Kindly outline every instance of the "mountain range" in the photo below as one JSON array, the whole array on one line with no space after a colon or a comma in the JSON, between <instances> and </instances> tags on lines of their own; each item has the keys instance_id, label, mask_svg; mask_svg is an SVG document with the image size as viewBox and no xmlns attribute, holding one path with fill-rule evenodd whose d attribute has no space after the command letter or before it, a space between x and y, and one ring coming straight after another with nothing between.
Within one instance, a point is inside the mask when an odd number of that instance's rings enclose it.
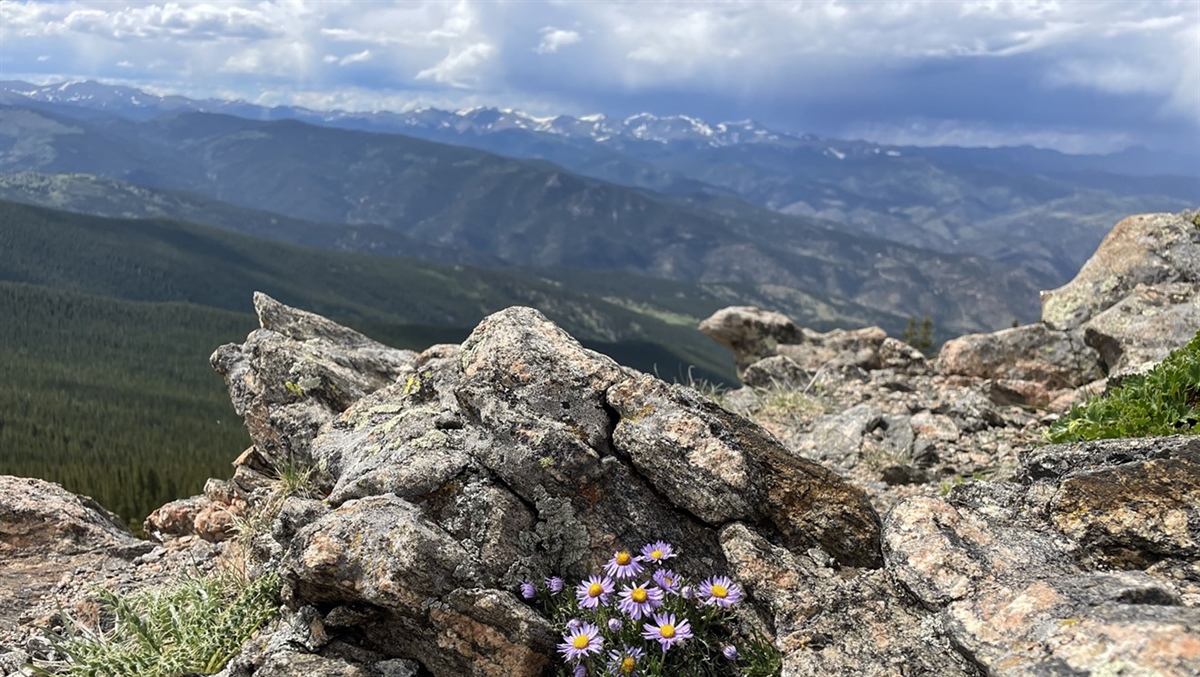
<instances>
[{"instance_id":1,"label":"mountain range","mask_svg":"<svg viewBox=\"0 0 1200 677\"><path fill-rule=\"evenodd\" d=\"M848 303L876 313L902 317L931 315L946 332L993 328L1036 316L1037 292L1049 279L1035 271L1016 269L981 257L938 253L840 229L837 224L779 213L732 198L707 195L665 195L583 176L543 162L523 161L465 147L440 144L405 136L321 127L290 120L265 122L208 113L172 113L142 122L106 116L82 120L30 106L0 106L0 172L79 173L105 178L113 190L137 193L111 181L163 191L183 191L211 200L299 220L359 226L357 238L345 237L336 246L390 254L416 254L436 248L461 252L466 261L489 257L507 266L628 273L689 283L747 285L761 295L814 299L827 306ZM46 196L46 180L27 173L6 179L9 198L67 208ZM403 237L421 243L418 249L403 251ZM247 229L252 222L242 221L243 233L266 236L271 233ZM301 241L276 231L274 237Z\"/></svg>"},{"instance_id":2,"label":"mountain range","mask_svg":"<svg viewBox=\"0 0 1200 677\"><path fill-rule=\"evenodd\" d=\"M706 210L742 214L748 205L833 223L847 232L878 237L946 253L976 254L1035 271L1041 286L1056 286L1070 278L1114 222L1130 212L1179 211L1200 201L1200 148L1165 154L1133 149L1110 155L1070 155L1033 148L926 148L824 138L769 129L752 121L710 123L693 117L640 114L619 120L602 115L539 117L511 109L479 108L456 111L421 109L404 112L316 111L292 106L264 107L239 101L193 100L178 96L158 96L132 88L85 81L47 86L12 81L0 83L0 102L30 106L72 117L116 116L146 122L167 113L194 112L224 113L251 120L297 120L320 126L395 134L486 150L513 158L548 161L583 176L703 202Z\"/></svg>"}]
</instances>

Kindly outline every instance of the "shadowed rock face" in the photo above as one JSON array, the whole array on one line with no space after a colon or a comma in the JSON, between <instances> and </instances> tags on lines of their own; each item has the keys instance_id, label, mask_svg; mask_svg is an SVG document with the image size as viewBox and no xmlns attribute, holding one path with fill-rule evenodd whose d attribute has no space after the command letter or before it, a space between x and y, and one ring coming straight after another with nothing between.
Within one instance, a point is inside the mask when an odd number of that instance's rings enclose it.
<instances>
[{"instance_id":1,"label":"shadowed rock face","mask_svg":"<svg viewBox=\"0 0 1200 677\"><path fill-rule=\"evenodd\" d=\"M285 504L269 553L279 558L291 605L323 608L378 652L418 660L435 674L535 675L549 668L557 638L548 624L512 594L519 582L559 574L575 579L595 570L619 548L637 548L661 537L690 555L678 568L694 578L730 568L717 533L730 523L783 548L819 550L844 566L880 566L879 519L863 492L817 464L790 453L755 424L720 409L691 390L633 372L583 347L534 309L511 308L486 318L461 346L436 346L401 366L393 383L366 395L327 422L311 440L285 439L280 448L302 448L329 474L327 508ZM266 419L274 419L273 406L303 406L304 398L266 407ZM258 381L281 380L259 369ZM307 428L297 425L287 434L302 437Z\"/></svg>"}]
</instances>

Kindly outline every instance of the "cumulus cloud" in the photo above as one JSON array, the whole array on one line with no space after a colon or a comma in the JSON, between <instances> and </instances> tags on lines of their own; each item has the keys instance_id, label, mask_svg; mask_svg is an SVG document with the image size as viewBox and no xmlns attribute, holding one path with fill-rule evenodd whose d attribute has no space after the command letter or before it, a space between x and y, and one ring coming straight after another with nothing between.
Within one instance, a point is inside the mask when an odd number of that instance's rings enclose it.
<instances>
[{"instance_id":1,"label":"cumulus cloud","mask_svg":"<svg viewBox=\"0 0 1200 677\"><path fill-rule=\"evenodd\" d=\"M556 52L562 47L578 43L583 39L578 32L550 27L546 27L542 29L542 37L541 41L534 51L539 54L550 54Z\"/></svg>"},{"instance_id":2,"label":"cumulus cloud","mask_svg":"<svg viewBox=\"0 0 1200 677\"><path fill-rule=\"evenodd\" d=\"M366 107L389 101L483 102L577 114L599 109L618 115L643 110L714 117L753 117L793 130L832 134L849 129L906 129L907 120L945 120L984 139L989 128L1036 139L1039 129L1110 139L1148 124L1200 135L1200 3L1190 0L1059 2L1048 0L712 2L697 0L663 3L638 1L497 3L477 0L370 3L347 0L187 0L114 3L103 0L0 2L0 40L4 41L6 74L79 77L145 78L145 83L170 88L182 76L191 90L242 91L247 98L330 95L345 104ZM924 129L931 139L941 133L933 123Z\"/></svg>"}]
</instances>

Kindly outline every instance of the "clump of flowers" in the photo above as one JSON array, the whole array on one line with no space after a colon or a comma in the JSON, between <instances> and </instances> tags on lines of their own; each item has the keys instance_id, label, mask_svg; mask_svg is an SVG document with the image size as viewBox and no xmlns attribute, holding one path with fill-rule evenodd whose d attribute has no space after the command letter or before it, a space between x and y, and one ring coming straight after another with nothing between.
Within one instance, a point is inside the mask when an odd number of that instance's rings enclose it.
<instances>
[{"instance_id":1,"label":"clump of flowers","mask_svg":"<svg viewBox=\"0 0 1200 677\"><path fill-rule=\"evenodd\" d=\"M640 551L618 550L599 572L571 586L555 575L545 579L544 585L525 581L518 590L523 598L537 604L557 623L562 637L557 653L564 663L560 675L617 677L678 675L683 676L737 676L766 677L780 674L781 657L770 641L758 634L748 636L739 632L735 609L745 596L739 585L726 575L714 575L695 583L665 565L678 554L670 543L659 541L643 546Z\"/></svg>"}]
</instances>

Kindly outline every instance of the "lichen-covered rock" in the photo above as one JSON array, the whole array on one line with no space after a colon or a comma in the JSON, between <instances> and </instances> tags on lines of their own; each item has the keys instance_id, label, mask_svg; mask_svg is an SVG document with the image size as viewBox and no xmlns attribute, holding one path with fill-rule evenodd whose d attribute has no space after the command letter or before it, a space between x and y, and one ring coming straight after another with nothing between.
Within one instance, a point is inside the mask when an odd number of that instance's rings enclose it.
<instances>
[{"instance_id":1,"label":"lichen-covered rock","mask_svg":"<svg viewBox=\"0 0 1200 677\"><path fill-rule=\"evenodd\" d=\"M739 572L740 579L750 594L765 602L773 619L778 646L783 653L783 676L798 677L851 674L878 676L903 674L976 677L981 672L953 647L938 618L897 588L886 570L840 570L819 547L798 553L773 544L736 522L721 530L721 544L726 557Z\"/></svg>"},{"instance_id":2,"label":"lichen-covered rock","mask_svg":"<svg viewBox=\"0 0 1200 677\"><path fill-rule=\"evenodd\" d=\"M884 524L884 547L889 573L925 606L937 611L955 645L989 674L1200 674L1200 609L1194 604L1196 583L1161 575L1166 571L1184 571L1200 557L1196 547L1200 533L1199 441L1170 439L1128 440L1047 447L1025 456L1021 483L969 483L954 488L947 499L913 498L892 509Z\"/></svg>"},{"instance_id":3,"label":"lichen-covered rock","mask_svg":"<svg viewBox=\"0 0 1200 677\"><path fill-rule=\"evenodd\" d=\"M1074 279L1062 287L1042 294L1042 321L1052 328L1060 330L1075 329L1123 299L1139 285L1159 285L1181 281L1193 285L1200 283L1200 229L1180 214L1147 214L1125 218L1112 229Z\"/></svg>"},{"instance_id":4,"label":"lichen-covered rock","mask_svg":"<svg viewBox=\"0 0 1200 677\"><path fill-rule=\"evenodd\" d=\"M401 369L393 383L366 395L322 427L306 448L328 476L327 508L294 499L284 503L263 553L280 561L290 605L325 610L321 627L393 658L414 658L436 675L538 675L551 665L556 637L547 623L513 594L519 582L555 574L576 578L596 570L619 547L634 548L661 537L693 556L676 566L680 573L694 577L729 568L718 542L718 528L737 520L791 548L821 547L845 565L879 566L878 519L864 493L830 471L790 453L761 428L706 401L695 391L624 370L610 359L585 348L535 310L513 307L485 319L459 348L443 346L421 353Z\"/></svg>"},{"instance_id":5,"label":"lichen-covered rock","mask_svg":"<svg viewBox=\"0 0 1200 677\"><path fill-rule=\"evenodd\" d=\"M647 376L618 384L608 391L608 401L621 417L612 438L617 451L628 455L639 472L646 476L658 491L680 507L713 526L735 521L762 525L781 536L785 547L798 550L818 545L844 563L861 566L878 566L878 517L864 494L829 470L788 452L760 427L709 402L693 390L678 385L672 386Z\"/></svg>"},{"instance_id":6,"label":"lichen-covered rock","mask_svg":"<svg viewBox=\"0 0 1200 677\"><path fill-rule=\"evenodd\" d=\"M262 328L251 333L244 344L228 344L216 349L211 358L212 367L224 378L237 413L243 418L253 444L253 458L243 458L243 462L269 471L287 464L309 463L308 444L318 428L361 397L392 382L415 354L387 347L318 315L287 306L257 291L253 300Z\"/></svg>"},{"instance_id":7,"label":"lichen-covered rock","mask_svg":"<svg viewBox=\"0 0 1200 677\"><path fill-rule=\"evenodd\" d=\"M1161 361L1174 349L1187 344L1200 328L1200 285L1180 282L1153 286L1138 285L1121 300L1089 320L1084 326L1085 341L1097 350L1108 372L1114 374L1138 370L1141 365Z\"/></svg>"},{"instance_id":8,"label":"lichen-covered rock","mask_svg":"<svg viewBox=\"0 0 1200 677\"><path fill-rule=\"evenodd\" d=\"M1038 382L1051 389L1074 388L1101 377L1100 361L1096 351L1084 343L1082 336L1075 333L1054 330L1041 323L1007 329L987 334L966 335L946 342L939 353L937 363L941 373L963 375L989 379L1005 379Z\"/></svg>"}]
</instances>

